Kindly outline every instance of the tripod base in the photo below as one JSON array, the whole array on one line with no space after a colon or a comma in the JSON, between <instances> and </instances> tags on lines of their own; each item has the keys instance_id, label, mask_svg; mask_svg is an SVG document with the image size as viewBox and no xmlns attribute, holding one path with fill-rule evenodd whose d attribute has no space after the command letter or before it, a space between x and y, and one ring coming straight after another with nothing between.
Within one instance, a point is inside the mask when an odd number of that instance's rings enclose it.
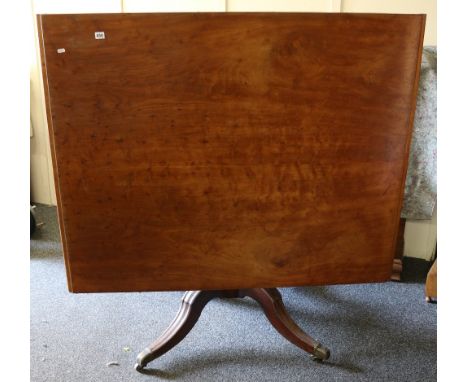
<instances>
[{"instance_id":1,"label":"tripod base","mask_svg":"<svg viewBox=\"0 0 468 382\"><path fill-rule=\"evenodd\" d=\"M148 363L161 356L170 350L186 337L197 321L203 309L208 302L215 298L237 298L250 297L260 304L269 321L280 334L292 343L310 354L314 359L321 360L326 360L330 354L329 350L305 333L292 319L287 312L283 303L280 292L275 288L258 288L254 289L223 290L205 291L192 291L186 292L182 299L182 304L175 318L169 326L160 337L138 355L135 369L139 371L143 370Z\"/></svg>"}]
</instances>

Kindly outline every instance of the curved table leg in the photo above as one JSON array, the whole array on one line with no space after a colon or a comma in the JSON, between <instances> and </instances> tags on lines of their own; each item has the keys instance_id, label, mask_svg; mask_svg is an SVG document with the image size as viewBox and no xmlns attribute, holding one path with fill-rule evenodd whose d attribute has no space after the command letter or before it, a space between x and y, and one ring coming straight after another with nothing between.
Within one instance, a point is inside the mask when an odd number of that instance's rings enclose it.
<instances>
[{"instance_id":1,"label":"curved table leg","mask_svg":"<svg viewBox=\"0 0 468 382\"><path fill-rule=\"evenodd\" d=\"M280 292L275 288L257 288L253 289L246 289L240 290L240 297L248 296L258 302L261 306L265 314L272 325L282 336L295 345L309 353L314 359L321 360L325 360L329 358L330 354L329 350L307 334L296 324L287 312L282 300Z\"/></svg>"},{"instance_id":2,"label":"curved table leg","mask_svg":"<svg viewBox=\"0 0 468 382\"><path fill-rule=\"evenodd\" d=\"M262 288L254 289L228 290L200 291L187 291L182 299L182 304L175 318L169 326L160 337L138 355L135 369L141 371L148 363L164 354L170 350L186 337L197 321L203 309L208 302L215 298L225 298L248 297L252 298L261 305L266 316L278 332L292 343L312 355L315 359L324 360L328 358L330 354L329 350L308 335L299 328L286 311L279 291L275 288L266 289Z\"/></svg>"},{"instance_id":3,"label":"curved table leg","mask_svg":"<svg viewBox=\"0 0 468 382\"><path fill-rule=\"evenodd\" d=\"M138 355L135 369L141 371L148 363L169 351L185 338L196 323L204 307L211 299L219 297L230 297L231 291L187 291L182 298L182 304L176 316L166 330L162 333L160 337ZM238 297L235 290L233 297Z\"/></svg>"}]
</instances>

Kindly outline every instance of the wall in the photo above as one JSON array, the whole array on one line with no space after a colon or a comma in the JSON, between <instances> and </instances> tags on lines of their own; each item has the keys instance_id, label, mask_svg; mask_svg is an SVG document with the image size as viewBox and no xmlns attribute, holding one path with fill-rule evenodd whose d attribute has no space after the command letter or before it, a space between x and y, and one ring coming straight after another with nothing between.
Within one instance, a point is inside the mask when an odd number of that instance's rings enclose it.
<instances>
[{"instance_id":1,"label":"wall","mask_svg":"<svg viewBox=\"0 0 468 382\"><path fill-rule=\"evenodd\" d=\"M437 45L436 0L286 0L140 0L32 0L33 8L33 13L83 13L124 12L251 12L259 11L282 12L332 12L423 13L427 15L425 37L424 41L425 45ZM44 98L42 90L42 80L39 62L37 31L35 38L36 48L31 67L31 116L33 136L31 138L31 176L32 200L39 203L50 204L56 204L46 118ZM405 236L405 255L427 259L431 258L435 249L436 237L436 215L431 221L408 221Z\"/></svg>"},{"instance_id":2,"label":"wall","mask_svg":"<svg viewBox=\"0 0 468 382\"><path fill-rule=\"evenodd\" d=\"M30 73L30 117L31 123L30 132L31 136L30 143L30 154L31 182L32 200L48 204L56 204L55 197L50 148L47 129L47 125L42 85L41 72L39 62L37 37L33 34L31 38L35 39L35 49L31 58ZM34 30L36 30L36 19L33 17Z\"/></svg>"}]
</instances>

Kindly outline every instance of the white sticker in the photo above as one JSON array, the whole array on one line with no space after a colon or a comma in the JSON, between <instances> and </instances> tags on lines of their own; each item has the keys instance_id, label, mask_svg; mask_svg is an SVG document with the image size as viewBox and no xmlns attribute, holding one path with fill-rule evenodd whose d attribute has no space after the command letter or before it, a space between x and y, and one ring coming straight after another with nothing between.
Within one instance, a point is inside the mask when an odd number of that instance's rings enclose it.
<instances>
[{"instance_id":1,"label":"white sticker","mask_svg":"<svg viewBox=\"0 0 468 382\"><path fill-rule=\"evenodd\" d=\"M59 48L58 50L57 48L57 53L62 54L60 53L65 53L65 49L63 48Z\"/></svg>"},{"instance_id":2,"label":"white sticker","mask_svg":"<svg viewBox=\"0 0 468 382\"><path fill-rule=\"evenodd\" d=\"M105 33L102 31L97 31L99 32L95 32L95 39L105 39Z\"/></svg>"}]
</instances>

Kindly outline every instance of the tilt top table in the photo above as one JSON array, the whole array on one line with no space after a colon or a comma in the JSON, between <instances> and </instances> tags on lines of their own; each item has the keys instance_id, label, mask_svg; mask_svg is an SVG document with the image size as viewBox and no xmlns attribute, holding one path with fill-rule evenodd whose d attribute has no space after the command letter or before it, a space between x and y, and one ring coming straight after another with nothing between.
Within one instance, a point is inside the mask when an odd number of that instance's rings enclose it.
<instances>
[{"instance_id":1,"label":"tilt top table","mask_svg":"<svg viewBox=\"0 0 468 382\"><path fill-rule=\"evenodd\" d=\"M201 13L197 14L103 14L38 16L44 83L60 225L69 288L71 292L115 292L187 290L179 314L161 338L138 356L138 370L177 344L191 330L206 303L214 297L250 297L259 302L273 326L290 341L320 359L326 359L330 352L299 329L287 314L276 287L388 281L391 275L414 115L425 20L424 15L265 13Z\"/></svg>"}]
</instances>

